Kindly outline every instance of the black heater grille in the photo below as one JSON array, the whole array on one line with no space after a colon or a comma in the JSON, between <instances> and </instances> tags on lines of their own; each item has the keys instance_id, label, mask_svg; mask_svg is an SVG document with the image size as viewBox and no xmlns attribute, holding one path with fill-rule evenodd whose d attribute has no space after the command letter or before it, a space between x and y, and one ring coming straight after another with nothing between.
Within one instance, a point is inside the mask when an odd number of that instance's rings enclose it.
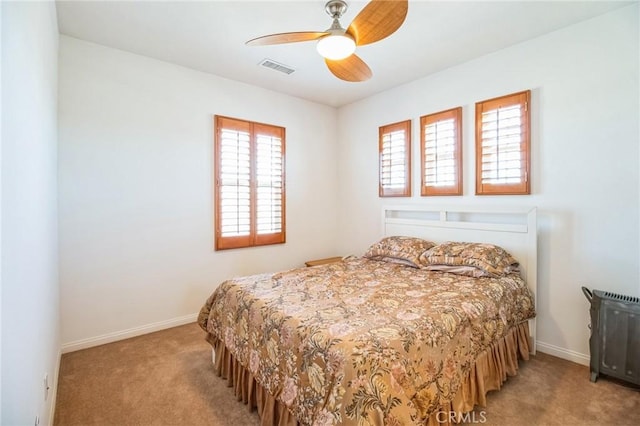
<instances>
[{"instance_id":1,"label":"black heater grille","mask_svg":"<svg viewBox=\"0 0 640 426\"><path fill-rule=\"evenodd\" d=\"M602 292L598 290L594 290L594 292L600 293L603 295L600 297L625 302L631 303L640 304L640 298L631 296L617 294L617 293L606 292Z\"/></svg>"},{"instance_id":2,"label":"black heater grille","mask_svg":"<svg viewBox=\"0 0 640 426\"><path fill-rule=\"evenodd\" d=\"M640 385L640 298L596 290L590 291L586 287L582 287L583 292L591 304L590 311L591 317L590 358L591 381L595 383L600 373L639 385Z\"/></svg>"}]
</instances>

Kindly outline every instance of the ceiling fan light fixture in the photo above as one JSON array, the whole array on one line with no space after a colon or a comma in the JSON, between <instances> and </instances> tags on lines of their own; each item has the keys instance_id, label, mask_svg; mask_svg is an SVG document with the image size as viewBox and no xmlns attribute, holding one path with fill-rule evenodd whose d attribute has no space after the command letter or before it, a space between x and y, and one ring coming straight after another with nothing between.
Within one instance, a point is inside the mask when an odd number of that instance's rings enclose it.
<instances>
[{"instance_id":1,"label":"ceiling fan light fixture","mask_svg":"<svg viewBox=\"0 0 640 426\"><path fill-rule=\"evenodd\" d=\"M320 39L317 44L317 50L320 55L329 60L340 60L348 57L354 53L356 48L356 44L353 38L345 34L332 34Z\"/></svg>"}]
</instances>

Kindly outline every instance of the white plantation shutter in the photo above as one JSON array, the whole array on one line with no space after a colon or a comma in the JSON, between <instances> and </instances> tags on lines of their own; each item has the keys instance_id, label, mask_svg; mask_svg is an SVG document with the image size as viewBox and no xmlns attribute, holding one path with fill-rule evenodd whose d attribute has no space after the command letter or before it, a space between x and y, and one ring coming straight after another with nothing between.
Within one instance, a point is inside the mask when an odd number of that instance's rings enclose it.
<instances>
[{"instance_id":1,"label":"white plantation shutter","mask_svg":"<svg viewBox=\"0 0 640 426\"><path fill-rule=\"evenodd\" d=\"M410 196L411 185L410 176L410 138L410 120L404 122L383 126L379 128L379 144L380 166L379 194L381 197L388 196Z\"/></svg>"},{"instance_id":2,"label":"white plantation shutter","mask_svg":"<svg viewBox=\"0 0 640 426\"><path fill-rule=\"evenodd\" d=\"M283 243L285 238L284 154L284 129L279 127L250 122L226 117L216 116L216 184L215 189L216 233L215 244L217 250L268 244Z\"/></svg>"},{"instance_id":3,"label":"white plantation shutter","mask_svg":"<svg viewBox=\"0 0 640 426\"><path fill-rule=\"evenodd\" d=\"M456 140L454 130L455 123L453 119L446 119L426 125L424 129L425 135L425 184L430 187L451 186L456 183L455 152L455 144Z\"/></svg>"},{"instance_id":4,"label":"white plantation shutter","mask_svg":"<svg viewBox=\"0 0 640 426\"><path fill-rule=\"evenodd\" d=\"M221 129L220 148L220 174L219 181L220 225L222 237L246 236L250 235L251 228L250 219L251 215L250 202L251 175L250 170L250 136L248 132L225 129Z\"/></svg>"},{"instance_id":5,"label":"white plantation shutter","mask_svg":"<svg viewBox=\"0 0 640 426\"><path fill-rule=\"evenodd\" d=\"M422 184L421 195L462 195L461 138L461 121L462 107L421 117L421 126Z\"/></svg>"},{"instance_id":6,"label":"white plantation shutter","mask_svg":"<svg viewBox=\"0 0 640 426\"><path fill-rule=\"evenodd\" d=\"M283 177L284 173L283 162L283 146L281 137L270 134L262 134L258 128L256 139L256 188L257 192L256 211L256 231L258 235L280 233L283 229Z\"/></svg>"},{"instance_id":7,"label":"white plantation shutter","mask_svg":"<svg viewBox=\"0 0 640 426\"><path fill-rule=\"evenodd\" d=\"M382 151L382 172L381 179L383 188L388 189L403 189L407 183L405 178L407 166L405 163L406 154L405 137L405 131L397 131L383 134Z\"/></svg>"},{"instance_id":8,"label":"white plantation shutter","mask_svg":"<svg viewBox=\"0 0 640 426\"><path fill-rule=\"evenodd\" d=\"M522 176L522 162L523 158L522 147L522 109L520 105L515 105L492 110L482 113L482 184L491 184L520 183Z\"/></svg>"},{"instance_id":9,"label":"white plantation shutter","mask_svg":"<svg viewBox=\"0 0 640 426\"><path fill-rule=\"evenodd\" d=\"M528 106L531 92L527 91L482 102L476 104L476 194L530 194L529 178L530 160L530 144L529 113Z\"/></svg>"}]
</instances>

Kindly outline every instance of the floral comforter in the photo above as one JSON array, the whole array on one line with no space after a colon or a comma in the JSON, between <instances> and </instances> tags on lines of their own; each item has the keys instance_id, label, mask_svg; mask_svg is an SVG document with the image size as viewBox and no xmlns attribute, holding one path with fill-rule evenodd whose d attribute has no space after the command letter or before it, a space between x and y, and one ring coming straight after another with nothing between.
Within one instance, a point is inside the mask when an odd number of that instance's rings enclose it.
<instances>
[{"instance_id":1,"label":"floral comforter","mask_svg":"<svg viewBox=\"0 0 640 426\"><path fill-rule=\"evenodd\" d=\"M249 370L257 382L284 404L302 425L365 424L405 425L420 424L442 404L451 400L480 353L512 327L534 316L532 295L523 281L516 273L499 278L475 278L424 270L386 262L357 258L338 263L277 273L243 277L223 282L207 300L199 315L198 323L212 338L221 340L240 364Z\"/></svg>"}]
</instances>

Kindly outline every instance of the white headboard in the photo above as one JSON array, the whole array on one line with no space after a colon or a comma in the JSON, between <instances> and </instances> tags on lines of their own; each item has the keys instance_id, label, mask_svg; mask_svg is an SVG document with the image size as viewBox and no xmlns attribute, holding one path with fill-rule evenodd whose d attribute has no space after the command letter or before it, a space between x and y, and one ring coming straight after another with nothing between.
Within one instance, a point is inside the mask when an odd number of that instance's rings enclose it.
<instances>
[{"instance_id":1,"label":"white headboard","mask_svg":"<svg viewBox=\"0 0 640 426\"><path fill-rule=\"evenodd\" d=\"M505 208L483 207L452 207L416 205L396 206L383 207L383 236L402 235L420 237L434 242L455 241L490 243L498 245L510 252L520 263L523 276L534 295L534 304L537 299L537 220L535 207L509 207ZM532 340L532 353L536 351L536 324L534 319L529 322Z\"/></svg>"}]
</instances>

